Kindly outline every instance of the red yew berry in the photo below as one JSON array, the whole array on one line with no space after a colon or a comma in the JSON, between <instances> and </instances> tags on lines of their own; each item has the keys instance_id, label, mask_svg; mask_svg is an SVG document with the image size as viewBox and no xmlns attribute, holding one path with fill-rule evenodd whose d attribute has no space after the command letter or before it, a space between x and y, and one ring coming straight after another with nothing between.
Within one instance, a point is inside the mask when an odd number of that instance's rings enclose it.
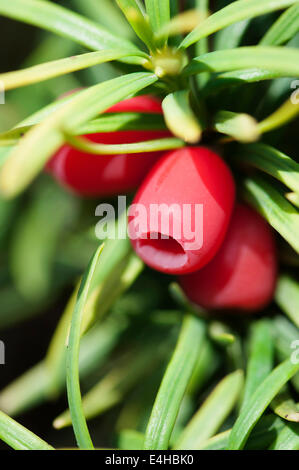
<instances>
[{"instance_id":1,"label":"red yew berry","mask_svg":"<svg viewBox=\"0 0 299 470\"><path fill-rule=\"evenodd\" d=\"M46 167L60 183L77 193L84 196L102 196L126 193L136 189L152 166L161 156L163 152L151 152L143 154L93 155L75 149L68 145L63 145L52 158ZM116 144L133 143L171 136L169 131L163 130L148 131L132 130L92 134L85 136L90 140L96 143L109 144ZM162 114L161 102L156 98L151 96L138 96L121 102L108 109L106 113L137 112Z\"/></svg>"},{"instance_id":2,"label":"red yew berry","mask_svg":"<svg viewBox=\"0 0 299 470\"><path fill-rule=\"evenodd\" d=\"M223 241L229 222L234 204L235 190L233 178L229 169L223 160L216 154L207 148L201 147L186 147L181 149L167 153L154 167L148 175L138 192L129 213L129 225L128 230L134 249L144 262L153 268L166 273L175 274L189 273L197 270L209 262L215 254Z\"/></svg>"},{"instance_id":3,"label":"red yew berry","mask_svg":"<svg viewBox=\"0 0 299 470\"><path fill-rule=\"evenodd\" d=\"M235 308L248 311L253 311L261 309L267 305L272 299L275 287L277 267L274 237L270 227L261 216L249 207L242 205L237 205L224 241L219 251L210 263L202 269L192 274L180 277L180 283L184 291L190 300L206 309L222 309Z\"/></svg>"}]
</instances>

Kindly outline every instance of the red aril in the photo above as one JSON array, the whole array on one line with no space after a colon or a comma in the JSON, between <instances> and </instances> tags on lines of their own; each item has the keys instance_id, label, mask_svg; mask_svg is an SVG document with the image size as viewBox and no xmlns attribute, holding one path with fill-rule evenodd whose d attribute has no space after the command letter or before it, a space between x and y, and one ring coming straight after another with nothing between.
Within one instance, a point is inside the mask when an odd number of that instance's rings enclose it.
<instances>
[{"instance_id":1,"label":"red aril","mask_svg":"<svg viewBox=\"0 0 299 470\"><path fill-rule=\"evenodd\" d=\"M219 248L224 238L228 226L234 203L235 191L233 178L229 169L223 160L215 153L204 147L187 147L167 153L154 167L148 175L135 197L134 204L129 213L129 233L134 249L144 262L153 268L166 273L175 274L189 273L197 270L209 262Z\"/></svg>"},{"instance_id":2,"label":"red aril","mask_svg":"<svg viewBox=\"0 0 299 470\"><path fill-rule=\"evenodd\" d=\"M84 196L102 196L126 193L136 189L152 166L161 156L163 152L152 152L141 154L93 155L82 152L67 145L63 145L47 164L47 168L60 183L77 193ZM91 134L86 136L91 142L106 144L118 144L133 143L171 136L168 130L143 131L135 130L104 133ZM108 109L106 113L136 112L162 114L161 102L156 98L151 96L138 96L121 102Z\"/></svg>"},{"instance_id":3,"label":"red aril","mask_svg":"<svg viewBox=\"0 0 299 470\"><path fill-rule=\"evenodd\" d=\"M217 254L209 264L202 269L192 274L180 277L180 283L184 291L190 300L206 309L238 309L252 311L263 309L271 300L275 289L277 266L274 236L270 227L260 215L250 208L244 205L237 205L235 210L225 239Z\"/></svg>"}]
</instances>

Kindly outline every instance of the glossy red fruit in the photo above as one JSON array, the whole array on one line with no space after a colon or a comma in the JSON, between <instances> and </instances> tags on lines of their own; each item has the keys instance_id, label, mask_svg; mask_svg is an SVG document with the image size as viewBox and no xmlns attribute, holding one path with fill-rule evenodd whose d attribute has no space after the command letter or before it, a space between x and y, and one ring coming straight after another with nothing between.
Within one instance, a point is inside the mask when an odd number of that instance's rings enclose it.
<instances>
[{"instance_id":1,"label":"glossy red fruit","mask_svg":"<svg viewBox=\"0 0 299 470\"><path fill-rule=\"evenodd\" d=\"M60 183L77 193L84 196L102 196L126 193L136 189L152 166L161 156L163 152L155 152L139 154L102 155L98 156L85 153L72 148L68 145L64 145L52 158L46 167ZM133 143L170 136L169 131L156 131L121 131L109 133L99 133L86 136L89 140L97 143L110 144L116 144ZM162 114L161 102L156 98L151 96L139 96L120 102L105 112L137 112Z\"/></svg>"},{"instance_id":2,"label":"glossy red fruit","mask_svg":"<svg viewBox=\"0 0 299 470\"><path fill-rule=\"evenodd\" d=\"M249 207L238 204L235 210L225 239L219 251L210 263L202 269L190 275L180 276L180 283L184 291L190 300L206 309L238 309L252 311L263 309L271 300L275 289L277 266L274 236L270 227L262 217Z\"/></svg>"},{"instance_id":3,"label":"glossy red fruit","mask_svg":"<svg viewBox=\"0 0 299 470\"><path fill-rule=\"evenodd\" d=\"M235 191L233 178L229 169L223 160L216 154L207 148L201 147L188 147L167 153L154 167L147 177L136 195L134 203L139 205L131 209L129 216L129 233L134 249L144 262L153 268L166 273L175 274L189 273L197 270L209 262L219 248L224 238L228 226L234 203ZM168 217L170 208L172 214L169 221ZM162 239L166 235L170 239Z\"/></svg>"}]
</instances>

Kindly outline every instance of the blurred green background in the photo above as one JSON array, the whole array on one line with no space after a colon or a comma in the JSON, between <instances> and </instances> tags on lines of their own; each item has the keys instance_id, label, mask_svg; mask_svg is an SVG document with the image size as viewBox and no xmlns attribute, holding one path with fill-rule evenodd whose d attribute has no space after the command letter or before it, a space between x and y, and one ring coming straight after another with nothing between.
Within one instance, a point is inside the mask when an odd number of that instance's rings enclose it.
<instances>
[{"instance_id":1,"label":"blurred green background","mask_svg":"<svg viewBox=\"0 0 299 470\"><path fill-rule=\"evenodd\" d=\"M0 367L0 390L44 358L60 317L77 281L84 270L98 243L93 232L97 220L94 214L99 200L93 199L83 200L58 187L47 174L41 174L26 192L13 201L0 200L0 340L4 341L6 348L6 364ZM110 357L107 366L95 372L94 376L83 382L83 391L87 390L115 363L120 369L131 366L131 360L136 350L156 350L165 342L165 349L145 379L139 377L137 386L126 391L127 402L118 404L99 418L89 422L91 432L102 445L113 446L115 434L112 430L128 427L144 428L167 361L174 345L180 322L175 312L166 318L162 315L149 316L155 310L174 310L178 307L169 294L169 278L146 269L143 275L113 308L113 315L119 324L115 340L117 344ZM0 54L0 69L4 72L80 53L84 50L69 40L63 39L24 24L0 18L1 43ZM78 87L90 85L117 76L122 66L114 63L95 67L7 93L5 105L0 105L0 132L10 128L27 116L57 99L61 94ZM67 406L65 392L60 398L46 403L17 417L20 422L55 447L74 446L75 441L72 429L68 428L57 432L52 427L52 422ZM191 407L187 398L182 409L183 421L191 414L192 406L200 402L211 390L215 371L222 360L221 375L243 366L239 341L223 360L223 350L214 345L211 355L212 364L198 380L197 388L199 392ZM271 93L265 94L268 84L253 87L259 94L262 115L267 115L283 102L289 91L289 81L278 80ZM265 140L274 145L279 141L279 149L291 155L296 155L298 146L298 121L287 127L287 138L283 139L285 128L266 135ZM101 21L101 0L70 0L58 2L80 12L96 21ZM248 44L254 44L266 30L264 17L251 21L248 36ZM130 36L132 32L120 14L116 18L108 17L110 24L104 25L116 29L119 34ZM290 271L298 265L298 259L285 243L281 242L281 257L287 261ZM240 106L247 104L249 111L259 112L250 92L243 93ZM227 105L237 112L239 104L234 91L226 97ZM234 327L243 335L250 320L239 320L234 319ZM266 16L270 23L278 14ZM203 395L200 387L204 382L207 386ZM230 3L224 0L218 4ZM7 447L0 443L1 448Z\"/></svg>"}]
</instances>

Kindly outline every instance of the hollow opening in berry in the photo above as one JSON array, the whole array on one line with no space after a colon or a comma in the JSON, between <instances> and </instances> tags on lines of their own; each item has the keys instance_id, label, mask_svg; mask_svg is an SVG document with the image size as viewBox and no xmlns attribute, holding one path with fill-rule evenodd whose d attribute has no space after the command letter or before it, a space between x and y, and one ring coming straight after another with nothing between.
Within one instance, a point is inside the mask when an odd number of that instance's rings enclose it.
<instances>
[{"instance_id":1,"label":"hollow opening in berry","mask_svg":"<svg viewBox=\"0 0 299 470\"><path fill-rule=\"evenodd\" d=\"M147 234L147 239L138 239L136 248L139 255L147 262L152 265L159 264L164 270L173 269L178 269L184 266L188 260L188 256L178 241L171 237L159 233L151 232Z\"/></svg>"}]
</instances>

